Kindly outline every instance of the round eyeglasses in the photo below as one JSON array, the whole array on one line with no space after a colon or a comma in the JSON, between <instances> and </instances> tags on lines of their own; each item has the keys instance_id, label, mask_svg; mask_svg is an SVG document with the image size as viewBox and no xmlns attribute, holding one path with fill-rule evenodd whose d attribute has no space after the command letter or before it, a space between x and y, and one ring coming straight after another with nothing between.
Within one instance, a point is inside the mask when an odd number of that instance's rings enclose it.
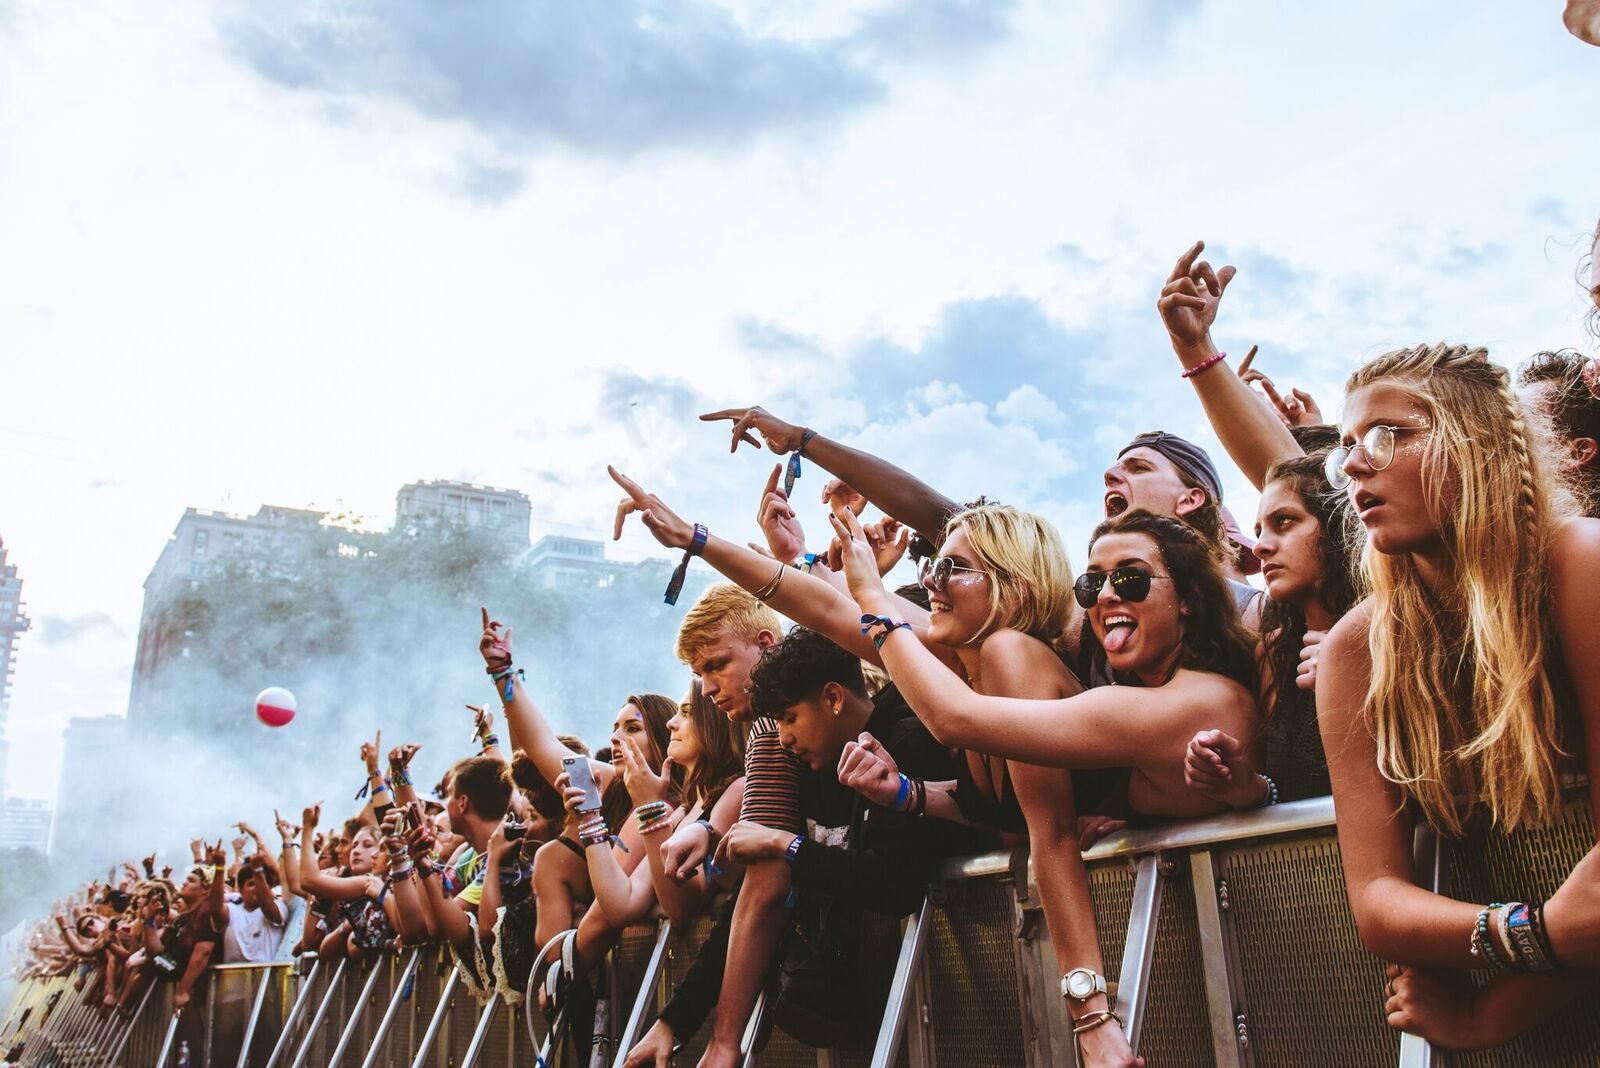
<instances>
[{"instance_id":1,"label":"round eyeglasses","mask_svg":"<svg viewBox=\"0 0 1600 1068\"><path fill-rule=\"evenodd\" d=\"M941 592L945 590L954 572L966 572L976 575L986 575L987 571L956 565L952 559L945 557L934 557L923 560L919 574L919 581L929 592Z\"/></svg>"},{"instance_id":2,"label":"round eyeglasses","mask_svg":"<svg viewBox=\"0 0 1600 1068\"><path fill-rule=\"evenodd\" d=\"M1359 449L1365 454L1368 466L1375 471L1386 470L1392 463L1396 454L1396 435L1424 431L1430 427L1405 427L1379 424L1370 427L1357 444L1350 446L1340 445L1329 451L1324 464L1324 473L1330 485L1336 489L1344 489L1351 481L1351 476L1344 470L1344 466L1352 454Z\"/></svg>"}]
</instances>

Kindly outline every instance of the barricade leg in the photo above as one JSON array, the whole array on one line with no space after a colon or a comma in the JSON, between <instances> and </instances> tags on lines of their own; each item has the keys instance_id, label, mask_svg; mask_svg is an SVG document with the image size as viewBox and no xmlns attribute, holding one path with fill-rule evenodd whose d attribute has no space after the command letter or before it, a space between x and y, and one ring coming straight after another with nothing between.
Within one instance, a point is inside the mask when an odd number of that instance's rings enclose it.
<instances>
[{"instance_id":1,"label":"barricade leg","mask_svg":"<svg viewBox=\"0 0 1600 1068\"><path fill-rule=\"evenodd\" d=\"M247 1068L251 1046L258 1029L260 1020L266 1000L274 981L273 969L267 969L263 973L260 985L252 1002L252 1007L241 1042L241 1048L234 1068Z\"/></svg>"},{"instance_id":2,"label":"barricade leg","mask_svg":"<svg viewBox=\"0 0 1600 1068\"><path fill-rule=\"evenodd\" d=\"M114 1068L118 1065L135 1030L143 1018L155 991L155 984L152 982L147 984L133 1015L122 1029L115 1046L107 1061L108 1068ZM121 1019L120 1015L113 1011L112 1016L114 1020Z\"/></svg>"},{"instance_id":3,"label":"barricade leg","mask_svg":"<svg viewBox=\"0 0 1600 1068\"><path fill-rule=\"evenodd\" d=\"M1150 970L1155 947L1162 889L1159 854L1148 854L1138 859L1127 933L1118 979L1117 1007L1126 1024L1128 1043L1137 1053L1150 983Z\"/></svg>"},{"instance_id":4,"label":"barricade leg","mask_svg":"<svg viewBox=\"0 0 1600 1068\"><path fill-rule=\"evenodd\" d=\"M671 921L663 918L658 923L657 936L633 1005L620 1036L613 1068L622 1068L628 1053L642 1036L644 1021L650 1010L650 1003L655 998L657 986L665 962L667 945L671 932Z\"/></svg>"},{"instance_id":5,"label":"barricade leg","mask_svg":"<svg viewBox=\"0 0 1600 1068\"><path fill-rule=\"evenodd\" d=\"M489 1031L501 1002L500 993L496 990L482 1007L473 1035L458 1068L474 1068L486 1042Z\"/></svg>"},{"instance_id":6,"label":"barricade leg","mask_svg":"<svg viewBox=\"0 0 1600 1068\"><path fill-rule=\"evenodd\" d=\"M380 957L372 962L369 973L335 1047L324 1068L336 1068L359 1029L367 1005L385 969L389 964L388 958Z\"/></svg>"},{"instance_id":7,"label":"barricade leg","mask_svg":"<svg viewBox=\"0 0 1600 1068\"><path fill-rule=\"evenodd\" d=\"M403 1003L411 992L411 983L420 965L423 950L414 948L407 958L385 1012L379 1023L362 1064L361 1068L374 1068Z\"/></svg>"},{"instance_id":8,"label":"barricade leg","mask_svg":"<svg viewBox=\"0 0 1600 1068\"><path fill-rule=\"evenodd\" d=\"M325 1020L337 995L349 965L348 957L340 960L330 980L328 988L317 1009L309 1025L294 1059L291 1064L291 1068L304 1068L313 1049L317 1033Z\"/></svg>"},{"instance_id":9,"label":"barricade leg","mask_svg":"<svg viewBox=\"0 0 1600 1068\"><path fill-rule=\"evenodd\" d=\"M926 945L926 932L931 914L931 902L925 897L918 911L907 919L895 971L871 1061L871 1068L893 1068L908 1016L912 1010L917 977L920 973Z\"/></svg>"},{"instance_id":10,"label":"barricade leg","mask_svg":"<svg viewBox=\"0 0 1600 1068\"><path fill-rule=\"evenodd\" d=\"M1240 1068L1243 1063L1239 1044L1235 1036L1234 1013L1235 1000L1232 987L1230 965L1217 892L1218 883L1212 851L1202 848L1190 856L1191 881L1195 900L1210 1031L1213 1044L1213 1054L1217 1068Z\"/></svg>"},{"instance_id":11,"label":"barricade leg","mask_svg":"<svg viewBox=\"0 0 1600 1068\"><path fill-rule=\"evenodd\" d=\"M444 1021L450 1010L450 1005L454 990L459 980L459 971L453 967L439 995L437 1006L426 1031L418 1046L411 1068L426 1068L427 1059L432 1051Z\"/></svg>"},{"instance_id":12,"label":"barricade leg","mask_svg":"<svg viewBox=\"0 0 1600 1068\"><path fill-rule=\"evenodd\" d=\"M287 1053L292 1040L295 1027L305 1008L315 987L315 982L324 965L321 960L317 960L303 980L294 1002L284 1021L282 1029L276 1044L264 1068L275 1068L283 1055Z\"/></svg>"}]
</instances>

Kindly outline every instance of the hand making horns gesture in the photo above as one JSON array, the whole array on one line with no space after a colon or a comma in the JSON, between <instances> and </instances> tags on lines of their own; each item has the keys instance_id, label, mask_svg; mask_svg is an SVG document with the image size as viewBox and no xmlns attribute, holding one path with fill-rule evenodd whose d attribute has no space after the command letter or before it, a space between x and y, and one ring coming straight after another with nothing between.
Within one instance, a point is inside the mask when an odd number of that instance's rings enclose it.
<instances>
[{"instance_id":1,"label":"hand making horns gesture","mask_svg":"<svg viewBox=\"0 0 1600 1068\"><path fill-rule=\"evenodd\" d=\"M1215 272L1207 261L1196 261L1205 246L1203 241L1198 241L1178 260L1158 300L1158 310L1174 344L1188 346L1201 344L1207 339L1216 318L1221 296L1237 272L1233 266L1225 266Z\"/></svg>"}]
</instances>

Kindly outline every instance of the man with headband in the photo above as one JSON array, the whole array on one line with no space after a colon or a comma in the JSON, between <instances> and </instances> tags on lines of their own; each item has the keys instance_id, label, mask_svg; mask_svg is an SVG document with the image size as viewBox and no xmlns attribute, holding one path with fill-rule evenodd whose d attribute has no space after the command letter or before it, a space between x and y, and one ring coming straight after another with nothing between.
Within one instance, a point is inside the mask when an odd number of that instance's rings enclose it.
<instances>
[{"instance_id":1,"label":"man with headband","mask_svg":"<svg viewBox=\"0 0 1600 1068\"><path fill-rule=\"evenodd\" d=\"M1140 433L1119 452L1117 462L1104 473L1104 506L1107 519L1135 507L1180 519L1223 546L1228 578L1241 614L1249 622L1254 622L1256 602L1261 592L1246 584L1240 564L1253 562L1252 544L1243 533L1230 531L1230 518L1222 504L1222 489L1217 470L1204 449L1176 435L1159 431Z\"/></svg>"}]
</instances>

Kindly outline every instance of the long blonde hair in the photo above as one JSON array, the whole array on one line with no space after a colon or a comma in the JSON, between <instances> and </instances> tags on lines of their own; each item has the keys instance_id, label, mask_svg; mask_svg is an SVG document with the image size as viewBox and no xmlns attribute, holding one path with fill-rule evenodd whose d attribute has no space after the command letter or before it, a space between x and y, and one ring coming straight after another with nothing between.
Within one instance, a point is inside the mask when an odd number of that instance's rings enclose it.
<instances>
[{"instance_id":1,"label":"long blonde hair","mask_svg":"<svg viewBox=\"0 0 1600 1068\"><path fill-rule=\"evenodd\" d=\"M1061 634L1071 617L1073 575L1065 548L1055 527L1043 517L1005 504L981 503L960 511L946 523L944 538L958 529L964 531L980 563L990 574L990 612L978 637L985 637L999 627L1010 627L1048 643Z\"/></svg>"},{"instance_id":2,"label":"long blonde hair","mask_svg":"<svg viewBox=\"0 0 1600 1068\"><path fill-rule=\"evenodd\" d=\"M1369 638L1373 672L1362 712L1375 740L1379 769L1420 807L1428 822L1444 833L1461 836L1469 810L1482 803L1496 825L1509 829L1545 820L1559 806L1563 724L1545 662L1554 645L1548 629L1548 555L1556 518L1571 511L1570 498L1556 488L1535 423L1527 419L1504 368L1489 361L1483 348L1437 345L1394 351L1364 364L1347 382L1346 393L1384 381L1411 392L1427 411L1430 426L1421 461L1422 493L1452 569L1448 586L1430 591L1409 554L1385 555L1367 542L1360 563L1373 600Z\"/></svg>"}]
</instances>

